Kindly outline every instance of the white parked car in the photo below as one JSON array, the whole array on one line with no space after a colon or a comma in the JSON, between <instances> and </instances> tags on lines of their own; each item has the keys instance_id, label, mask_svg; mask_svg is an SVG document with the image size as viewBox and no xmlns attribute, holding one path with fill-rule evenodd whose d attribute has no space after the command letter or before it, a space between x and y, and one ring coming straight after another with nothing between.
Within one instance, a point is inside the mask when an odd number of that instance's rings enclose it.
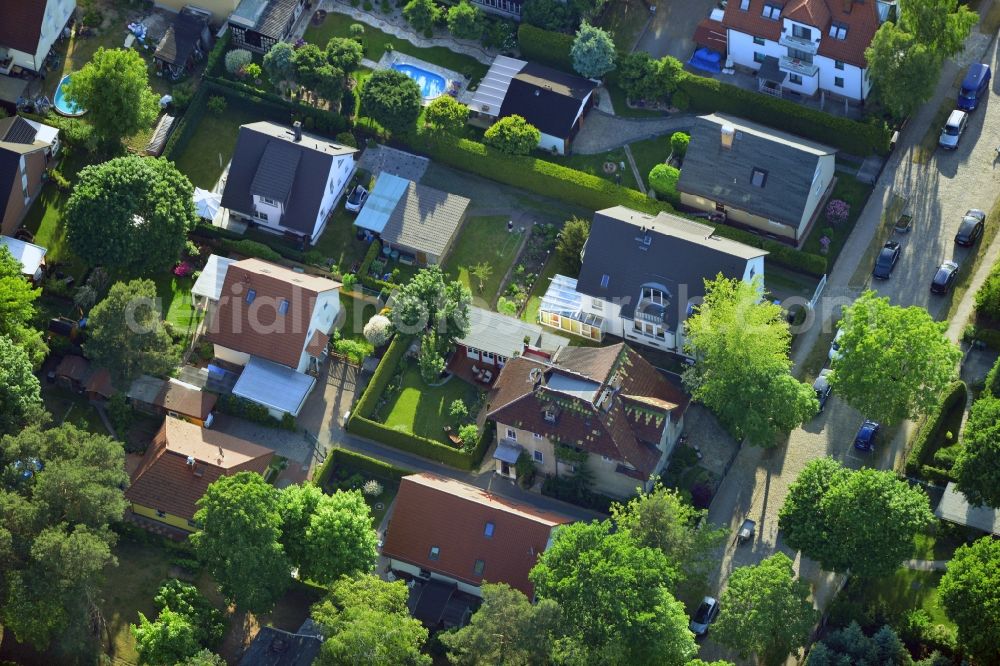
<instances>
[{"instance_id":1,"label":"white parked car","mask_svg":"<svg viewBox=\"0 0 1000 666\"><path fill-rule=\"evenodd\" d=\"M839 341L843 333L842 329L838 328L834 339L828 353L828 357L831 362L839 359L843 356L843 352L841 350Z\"/></svg>"},{"instance_id":2,"label":"white parked car","mask_svg":"<svg viewBox=\"0 0 1000 666\"><path fill-rule=\"evenodd\" d=\"M345 209L350 212L359 212L368 198L368 191L366 188L359 184L352 190L345 203Z\"/></svg>"}]
</instances>

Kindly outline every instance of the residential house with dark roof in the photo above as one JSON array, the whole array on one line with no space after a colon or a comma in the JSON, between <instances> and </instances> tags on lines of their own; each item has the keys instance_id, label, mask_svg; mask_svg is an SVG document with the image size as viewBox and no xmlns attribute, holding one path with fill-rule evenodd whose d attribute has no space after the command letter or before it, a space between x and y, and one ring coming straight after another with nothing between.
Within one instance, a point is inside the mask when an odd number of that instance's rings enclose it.
<instances>
[{"instance_id":1,"label":"residential house with dark roof","mask_svg":"<svg viewBox=\"0 0 1000 666\"><path fill-rule=\"evenodd\" d=\"M495 58L487 74L478 86L469 105L470 123L487 128L501 118L513 115L520 115L541 132L539 148L566 155L570 152L573 139L580 130L586 114L596 102L595 91L599 82L536 64L500 55Z\"/></svg>"},{"instance_id":2,"label":"residential house with dark roof","mask_svg":"<svg viewBox=\"0 0 1000 666\"><path fill-rule=\"evenodd\" d=\"M721 215L726 222L744 226L753 231L797 245L803 241L820 215L836 181L835 173L836 149L786 133L724 114L713 114L700 117L695 121L677 185L682 204L708 213Z\"/></svg>"},{"instance_id":3,"label":"residential house with dark roof","mask_svg":"<svg viewBox=\"0 0 1000 666\"><path fill-rule=\"evenodd\" d=\"M683 353L683 323L704 294L704 281L719 275L748 281L757 276L763 277L766 251L715 235L713 227L665 213L655 216L618 206L595 212L584 252L579 279L557 274L549 285L540 305L539 322L550 327L599 341L610 335L668 352Z\"/></svg>"},{"instance_id":4,"label":"residential house with dark roof","mask_svg":"<svg viewBox=\"0 0 1000 666\"><path fill-rule=\"evenodd\" d=\"M221 203L230 213L268 232L301 238L304 243L312 244L317 241L356 168L355 161L358 150L302 131L298 121L290 128L268 121L262 121L241 126L226 180Z\"/></svg>"},{"instance_id":5,"label":"residential house with dark roof","mask_svg":"<svg viewBox=\"0 0 1000 666\"><path fill-rule=\"evenodd\" d=\"M355 222L356 226L401 255L404 261L422 266L442 263L449 253L460 230L466 219L470 199L425 186L383 171L379 176Z\"/></svg>"},{"instance_id":6,"label":"residential house with dark roof","mask_svg":"<svg viewBox=\"0 0 1000 666\"><path fill-rule=\"evenodd\" d=\"M190 73L196 63L202 60L211 48L211 32L208 26L212 16L210 11L186 5L176 16L158 43L154 56L154 62L159 76L165 74L173 81Z\"/></svg>"},{"instance_id":7,"label":"residential house with dark roof","mask_svg":"<svg viewBox=\"0 0 1000 666\"><path fill-rule=\"evenodd\" d=\"M531 597L534 590L528 576L539 556L550 546L554 530L560 525L572 522L570 517L507 498L459 481L429 473L420 473L402 477L381 554L389 560L389 568L410 578L454 584L459 592L479 596L482 583L505 583ZM441 601L442 608L447 602L446 598Z\"/></svg>"},{"instance_id":8,"label":"residential house with dark roof","mask_svg":"<svg viewBox=\"0 0 1000 666\"><path fill-rule=\"evenodd\" d=\"M199 528L193 519L197 509L196 503L205 493L210 484L221 477L249 470L264 475L275 453L270 449L221 432L205 429L183 420L167 417L146 451L140 464L133 474L125 496L133 513L139 516L190 532Z\"/></svg>"},{"instance_id":9,"label":"residential house with dark roof","mask_svg":"<svg viewBox=\"0 0 1000 666\"><path fill-rule=\"evenodd\" d=\"M894 3L877 0L732 0L725 7L720 30L715 25L712 32L725 34L726 54L736 66L757 71L759 81L769 84L761 90L780 96L784 90L808 96L821 94L861 102L868 97L871 87L865 52L882 22L890 18Z\"/></svg>"},{"instance_id":10,"label":"residential house with dark roof","mask_svg":"<svg viewBox=\"0 0 1000 666\"><path fill-rule=\"evenodd\" d=\"M46 58L76 9L76 0L4 0L0 5L0 75L18 76L24 73L43 73Z\"/></svg>"},{"instance_id":11,"label":"residential house with dark roof","mask_svg":"<svg viewBox=\"0 0 1000 666\"><path fill-rule=\"evenodd\" d=\"M615 497L633 496L637 488L649 489L664 467L682 431L688 396L632 349L621 343L606 347L562 347L549 362L529 357L517 357L505 365L487 401L488 418L496 421L498 444L494 457L499 475L516 478L515 460L524 452L531 457L539 471L547 475L572 475L577 465L587 465L594 478L594 490Z\"/></svg>"},{"instance_id":12,"label":"residential house with dark roof","mask_svg":"<svg viewBox=\"0 0 1000 666\"><path fill-rule=\"evenodd\" d=\"M271 626L262 627L240 658L238 666L308 666L314 662L320 651L323 638L312 619L306 619L296 632L285 631Z\"/></svg>"},{"instance_id":13,"label":"residential house with dark roof","mask_svg":"<svg viewBox=\"0 0 1000 666\"><path fill-rule=\"evenodd\" d=\"M59 149L58 129L20 116L0 119L0 233L11 236L17 230L35 199L41 191L45 170Z\"/></svg>"},{"instance_id":14,"label":"residential house with dark roof","mask_svg":"<svg viewBox=\"0 0 1000 666\"><path fill-rule=\"evenodd\" d=\"M267 407L272 416L280 418L286 413L297 416L315 383L315 374L326 355L331 332L340 310L339 283L327 278L299 272L258 259L245 259L231 263L214 261L215 270L202 273L192 290L207 310L204 339L213 343L216 358L243 369L231 393Z\"/></svg>"},{"instance_id":15,"label":"residential house with dark roof","mask_svg":"<svg viewBox=\"0 0 1000 666\"><path fill-rule=\"evenodd\" d=\"M298 18L309 3L308 0L242 0L228 19L228 27L232 37L232 44L237 47L241 47L260 53L267 53L273 45L287 37Z\"/></svg>"},{"instance_id":16,"label":"residential house with dark roof","mask_svg":"<svg viewBox=\"0 0 1000 666\"><path fill-rule=\"evenodd\" d=\"M128 402L137 410L156 415L178 418L202 427L210 427L214 418L213 411L217 401L217 394L204 391L197 387L174 378L164 379L143 375L133 381L127 393Z\"/></svg>"}]
</instances>

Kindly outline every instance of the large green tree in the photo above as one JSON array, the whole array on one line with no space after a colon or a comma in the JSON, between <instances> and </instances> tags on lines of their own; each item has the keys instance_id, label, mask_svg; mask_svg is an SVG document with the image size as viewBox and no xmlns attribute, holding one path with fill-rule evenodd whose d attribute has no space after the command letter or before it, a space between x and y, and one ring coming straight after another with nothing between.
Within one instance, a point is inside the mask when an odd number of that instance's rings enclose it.
<instances>
[{"instance_id":1,"label":"large green tree","mask_svg":"<svg viewBox=\"0 0 1000 666\"><path fill-rule=\"evenodd\" d=\"M706 522L707 511L696 509L675 490L666 488L657 483L650 492L637 496L624 505L614 504L611 508L612 517L617 527L631 536L638 545L658 549L666 555L677 581L678 595L685 599L694 601L704 593L711 570L717 563L713 552L725 541L726 530Z\"/></svg>"},{"instance_id":2,"label":"large green tree","mask_svg":"<svg viewBox=\"0 0 1000 666\"><path fill-rule=\"evenodd\" d=\"M756 445L773 446L779 433L789 432L817 413L818 405L813 389L792 376L789 354L791 335L780 306L761 299L761 284L759 275L751 282L724 278L721 274L714 280L705 282L705 300L686 321L686 349L695 359L695 364L684 374L684 381L694 398L701 401L713 411L728 428Z\"/></svg>"},{"instance_id":3,"label":"large green tree","mask_svg":"<svg viewBox=\"0 0 1000 666\"><path fill-rule=\"evenodd\" d=\"M296 74L295 57L295 50L289 42L277 42L268 50L263 59L263 70L272 84L281 90L289 83L295 81Z\"/></svg>"},{"instance_id":4,"label":"large green tree","mask_svg":"<svg viewBox=\"0 0 1000 666\"><path fill-rule=\"evenodd\" d=\"M887 21L879 28L865 54L875 95L895 117L902 118L911 114L934 93L943 61L959 52L978 18L976 14L956 0L909 0L900 4L898 21Z\"/></svg>"},{"instance_id":5,"label":"large green tree","mask_svg":"<svg viewBox=\"0 0 1000 666\"><path fill-rule=\"evenodd\" d=\"M923 307L902 307L891 305L887 297L879 297L875 291L867 291L845 310L841 323L840 356L833 361L832 386L843 398L866 417L885 425L920 416L937 406L946 387L956 376L961 350L946 337L947 322L936 322Z\"/></svg>"},{"instance_id":6,"label":"large green tree","mask_svg":"<svg viewBox=\"0 0 1000 666\"><path fill-rule=\"evenodd\" d=\"M139 53L131 49L105 49L101 47L81 69L75 72L64 88L64 94L68 99L87 110L87 120L104 148L114 152L119 146L122 138L131 136L151 126L158 113L158 98L149 85L147 64Z\"/></svg>"},{"instance_id":7,"label":"large green tree","mask_svg":"<svg viewBox=\"0 0 1000 666\"><path fill-rule=\"evenodd\" d=\"M199 645L195 637L196 631L189 618L166 607L160 613L156 621L151 621L140 611L139 616L139 624L130 626L135 642L140 664L147 664L151 666L166 666L176 664L198 652Z\"/></svg>"},{"instance_id":8,"label":"large green tree","mask_svg":"<svg viewBox=\"0 0 1000 666\"><path fill-rule=\"evenodd\" d=\"M39 366L47 353L47 348L41 338L41 333L31 325L35 312L35 302L42 292L24 278L20 262L13 257L6 246L0 246L0 336L6 336L24 349L31 359L33 366Z\"/></svg>"},{"instance_id":9,"label":"large green tree","mask_svg":"<svg viewBox=\"0 0 1000 666\"><path fill-rule=\"evenodd\" d=\"M974 658L975 663L992 664L1000 663L1000 623L997 618L1000 613L1000 542L988 536L956 550L940 583L939 590L941 601L949 618L958 626L958 643Z\"/></svg>"},{"instance_id":10,"label":"large green tree","mask_svg":"<svg viewBox=\"0 0 1000 666\"><path fill-rule=\"evenodd\" d=\"M913 538L934 520L926 493L898 479L893 472L870 469L851 471L828 459L819 459L808 463L797 481L793 483L779 514L779 524L788 545L820 563L825 569L840 572L851 572L863 578L872 578L892 574L912 551Z\"/></svg>"},{"instance_id":11,"label":"large green tree","mask_svg":"<svg viewBox=\"0 0 1000 666\"><path fill-rule=\"evenodd\" d=\"M33 373L32 363L24 349L5 336L0 335L0 435L19 431L25 424L37 421L43 409L40 391L40 382Z\"/></svg>"},{"instance_id":12,"label":"large green tree","mask_svg":"<svg viewBox=\"0 0 1000 666\"><path fill-rule=\"evenodd\" d=\"M377 535L372 526L371 515L360 491L339 491L331 495L324 494L320 488L312 484L291 485L281 492L280 506L283 522L281 541L291 563L298 568L300 577L326 585L338 580L342 576L370 572L377 559Z\"/></svg>"},{"instance_id":13,"label":"large green tree","mask_svg":"<svg viewBox=\"0 0 1000 666\"><path fill-rule=\"evenodd\" d=\"M127 283L120 282L113 285L105 298L92 309L88 321L89 336L84 346L85 353L97 365L107 368L114 378L128 382L141 374L166 375L176 366L178 355L160 317L157 301L155 284L150 280L134 280Z\"/></svg>"},{"instance_id":14,"label":"large green tree","mask_svg":"<svg viewBox=\"0 0 1000 666\"><path fill-rule=\"evenodd\" d=\"M484 142L488 145L492 146L505 153L516 155L526 155L536 148L541 138L541 134L539 130L528 122L524 117L514 114L501 118L487 129L484 134Z\"/></svg>"},{"instance_id":15,"label":"large green tree","mask_svg":"<svg viewBox=\"0 0 1000 666\"><path fill-rule=\"evenodd\" d=\"M343 577L332 585L329 597L312 607L312 617L324 630L326 637L316 661L321 666L331 666L345 664L380 666L387 664L402 666L430 666L431 658L420 651L429 634L418 619L411 617L407 607L408 588L403 581L387 582L374 575L366 574L355 578Z\"/></svg>"},{"instance_id":16,"label":"large green tree","mask_svg":"<svg viewBox=\"0 0 1000 666\"><path fill-rule=\"evenodd\" d=\"M856 621L852 621L848 627L830 633L810 648L807 666L838 666L847 664L861 666L908 666L912 661L907 650L891 626L884 625L870 637L865 634Z\"/></svg>"},{"instance_id":17,"label":"large green tree","mask_svg":"<svg viewBox=\"0 0 1000 666\"><path fill-rule=\"evenodd\" d=\"M86 433L69 424L46 430L34 425L0 440L0 562L0 623L21 642L30 642L42 651L57 637L56 650L62 657L84 655L91 644L90 617L99 604L105 568L116 563L110 549L116 538L108 526L121 520L126 507L122 490L128 482L121 445L107 437Z\"/></svg>"},{"instance_id":18,"label":"large green tree","mask_svg":"<svg viewBox=\"0 0 1000 666\"><path fill-rule=\"evenodd\" d=\"M974 403L964 430L962 444L954 468L958 489L974 504L1000 508L1000 398L984 393Z\"/></svg>"},{"instance_id":19,"label":"large green tree","mask_svg":"<svg viewBox=\"0 0 1000 666\"><path fill-rule=\"evenodd\" d=\"M614 69L617 56L617 51L610 34L601 28L584 22L576 33L576 37L571 47L570 52L574 69L582 76L589 78L599 78Z\"/></svg>"},{"instance_id":20,"label":"large green tree","mask_svg":"<svg viewBox=\"0 0 1000 666\"><path fill-rule=\"evenodd\" d=\"M745 660L754 654L762 664L784 664L789 654L806 645L819 616L809 599L810 589L806 582L796 579L792 563L788 556L779 552L753 566L740 567L734 570L721 597L721 611L713 633L717 641L736 650Z\"/></svg>"},{"instance_id":21,"label":"large green tree","mask_svg":"<svg viewBox=\"0 0 1000 666\"><path fill-rule=\"evenodd\" d=\"M462 39L478 40L482 34L483 28L483 20L482 13L479 8L466 0L462 0L457 4L452 6L447 12L447 27L454 37Z\"/></svg>"},{"instance_id":22,"label":"large green tree","mask_svg":"<svg viewBox=\"0 0 1000 666\"><path fill-rule=\"evenodd\" d=\"M429 36L434 26L440 19L442 15L442 10L431 0L409 0L403 8L403 15L416 31Z\"/></svg>"},{"instance_id":23,"label":"large green tree","mask_svg":"<svg viewBox=\"0 0 1000 666\"><path fill-rule=\"evenodd\" d=\"M556 253L562 269L572 276L578 275L582 266L582 254L590 233L590 219L580 218L574 216L564 224L558 235L556 243Z\"/></svg>"},{"instance_id":24,"label":"large green tree","mask_svg":"<svg viewBox=\"0 0 1000 666\"><path fill-rule=\"evenodd\" d=\"M658 60L652 58L647 52L639 51L622 56L616 71L616 76L620 86L630 100L637 101L645 100L652 102L666 101L676 89L683 72L682 64L676 58L666 56Z\"/></svg>"},{"instance_id":25,"label":"large green tree","mask_svg":"<svg viewBox=\"0 0 1000 666\"><path fill-rule=\"evenodd\" d=\"M362 85L360 94L361 112L377 122L392 134L402 134L412 129L420 113L422 100L420 89L416 82L403 73L393 69L375 71Z\"/></svg>"},{"instance_id":26,"label":"large green tree","mask_svg":"<svg viewBox=\"0 0 1000 666\"><path fill-rule=\"evenodd\" d=\"M222 477L211 484L198 503L199 508L194 518L203 528L190 537L198 556L207 566L208 571L218 583L223 595L241 609L257 613L269 611L291 583L291 565L280 542L282 523L277 490L256 473L242 472L235 475Z\"/></svg>"},{"instance_id":27,"label":"large green tree","mask_svg":"<svg viewBox=\"0 0 1000 666\"><path fill-rule=\"evenodd\" d=\"M481 664L502 664L506 666L527 666L552 663L553 646L562 634L562 615L558 604L551 599L541 599L535 605L520 591L501 583L483 585L481 589L483 602L466 626L439 635L440 642L447 648L449 661L459 666L477 666Z\"/></svg>"},{"instance_id":28,"label":"large green tree","mask_svg":"<svg viewBox=\"0 0 1000 666\"><path fill-rule=\"evenodd\" d=\"M193 202L193 186L186 176L179 172L172 162L159 158L128 156L85 167L67 203L65 214L67 239L74 253L91 265L104 265L144 273L163 271L173 266L178 259L186 241L186 233L198 223Z\"/></svg>"},{"instance_id":29,"label":"large green tree","mask_svg":"<svg viewBox=\"0 0 1000 666\"><path fill-rule=\"evenodd\" d=\"M433 100L426 108L424 117L425 123L440 132L453 135L459 134L465 126L469 115L469 108L449 95L441 95Z\"/></svg>"},{"instance_id":30,"label":"large green tree","mask_svg":"<svg viewBox=\"0 0 1000 666\"><path fill-rule=\"evenodd\" d=\"M333 66L346 73L352 72L358 68L363 57L363 48L356 40L344 37L333 37L328 42L325 49L325 54L327 61Z\"/></svg>"},{"instance_id":31,"label":"large green tree","mask_svg":"<svg viewBox=\"0 0 1000 666\"><path fill-rule=\"evenodd\" d=\"M672 596L670 588L674 582L669 562L661 550L639 546L626 532L613 533L610 523L576 523L559 528L551 546L541 556L531 575L538 598L555 600L571 623L569 630L575 652L585 655L589 663L653 663L681 666L696 653L696 648L683 605Z\"/></svg>"}]
</instances>

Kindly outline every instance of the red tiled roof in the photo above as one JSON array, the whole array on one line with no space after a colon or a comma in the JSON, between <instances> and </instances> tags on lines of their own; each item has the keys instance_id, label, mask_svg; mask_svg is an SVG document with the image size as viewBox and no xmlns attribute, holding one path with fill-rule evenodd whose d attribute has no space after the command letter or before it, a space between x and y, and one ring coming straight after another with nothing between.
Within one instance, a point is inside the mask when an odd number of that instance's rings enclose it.
<instances>
[{"instance_id":1,"label":"red tiled roof","mask_svg":"<svg viewBox=\"0 0 1000 666\"><path fill-rule=\"evenodd\" d=\"M818 54L861 67L867 67L864 53L879 27L878 11L875 0L790 0L784 6L779 20L771 20L763 16L764 4L781 4L772 0L749 0L748 10L741 10L739 0L727 4L723 20L725 28L778 42L783 24L781 19L786 18L814 27L821 32ZM828 36L830 25L835 22L847 27L846 39L840 40Z\"/></svg>"},{"instance_id":2,"label":"red tiled roof","mask_svg":"<svg viewBox=\"0 0 1000 666\"><path fill-rule=\"evenodd\" d=\"M382 551L383 555L477 586L485 582L504 582L532 597L533 589L528 576L538 557L546 549L553 527L571 522L571 518L492 494L479 488L454 480L427 473L406 476L402 479ZM474 569L478 559L484 562L483 576L475 576ZM438 559L430 560L431 547L439 548ZM485 536L487 523L493 523L492 537Z\"/></svg>"},{"instance_id":3,"label":"red tiled roof","mask_svg":"<svg viewBox=\"0 0 1000 666\"><path fill-rule=\"evenodd\" d=\"M656 446L660 441L667 418L680 419L690 399L637 353L622 343L604 348L567 347L559 351L552 363L518 357L510 360L503 368L488 402L489 416L498 422L523 429L635 467L646 478L655 468L662 454ZM548 387L548 382L555 375L590 378L598 385L594 400L598 400L606 387L615 389L609 406L595 406L591 400ZM545 419L545 411L555 405L557 413L555 422Z\"/></svg>"},{"instance_id":4,"label":"red tiled roof","mask_svg":"<svg viewBox=\"0 0 1000 666\"><path fill-rule=\"evenodd\" d=\"M309 327L319 293L340 287L340 283L324 278L295 272L281 266L256 259L247 259L231 264L228 268L220 297L206 335L208 340L228 348L263 358L293 368L297 367L308 337L312 332ZM283 300L288 302L286 314L279 313ZM247 297L251 289L254 293L253 303L247 303Z\"/></svg>"},{"instance_id":5,"label":"red tiled roof","mask_svg":"<svg viewBox=\"0 0 1000 666\"><path fill-rule=\"evenodd\" d=\"M320 357L325 349L326 349L330 339L328 335L324 334L318 330L315 330L305 348L306 353L314 357Z\"/></svg>"},{"instance_id":6,"label":"red tiled roof","mask_svg":"<svg viewBox=\"0 0 1000 666\"><path fill-rule=\"evenodd\" d=\"M723 23L709 18L700 21L695 31L693 40L697 45L725 53L727 49L728 34Z\"/></svg>"},{"instance_id":7,"label":"red tiled roof","mask_svg":"<svg viewBox=\"0 0 1000 666\"><path fill-rule=\"evenodd\" d=\"M34 55L37 49L40 38L42 24L48 2L44 0L4 0L0 14L0 47L6 47Z\"/></svg>"},{"instance_id":8,"label":"red tiled roof","mask_svg":"<svg viewBox=\"0 0 1000 666\"><path fill-rule=\"evenodd\" d=\"M179 419L168 417L149 446L137 471L133 474L130 487L125 492L126 499L136 504L186 519L192 519L196 511L196 503L204 494L208 486L219 477L232 475L242 471L265 472L273 456L272 450L220 432L206 429ZM194 467L187 463L189 455L196 460Z\"/></svg>"}]
</instances>

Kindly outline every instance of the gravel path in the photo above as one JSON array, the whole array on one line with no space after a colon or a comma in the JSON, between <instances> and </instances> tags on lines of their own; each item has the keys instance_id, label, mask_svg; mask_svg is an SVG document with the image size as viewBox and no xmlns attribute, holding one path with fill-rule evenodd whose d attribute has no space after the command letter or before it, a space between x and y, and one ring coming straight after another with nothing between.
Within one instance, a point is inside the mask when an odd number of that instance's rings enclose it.
<instances>
[{"instance_id":1,"label":"gravel path","mask_svg":"<svg viewBox=\"0 0 1000 666\"><path fill-rule=\"evenodd\" d=\"M1000 191L1000 168L993 169L994 148L1000 140L1000 98L987 99L973 115L959 149L949 154L939 150L925 165L913 162L913 154L943 100L954 95L952 84L970 61L982 61L998 67L994 36L973 32L962 55L946 64L934 96L909 123L829 277L815 323L798 344L792 359L798 368L809 355L821 332L833 330L842 305L852 302L865 288L874 288L896 304L925 306L936 319L947 317L951 299L932 296L928 288L934 269L944 259L968 260L970 251L955 247L952 239L963 214L969 207L990 210ZM796 554L783 543L777 528L777 515L791 485L808 461L830 455L852 468L864 466L892 469L899 463L913 424L904 422L891 442L885 440L874 458L857 456L850 444L864 416L833 395L824 413L790 434L788 445L769 451L747 446L741 451L710 507L709 520L733 528L747 516L757 521L757 536L751 546L727 545L713 583L719 590L734 567L754 564L779 550L796 559ZM890 280L870 285L869 272L874 256L868 253L878 234L882 213L894 195L907 196L916 226L903 241L904 252ZM813 561L799 557L795 561L800 575L811 583L816 606L824 608L840 588L844 578L821 570ZM957 341L967 321L976 287L982 283L1000 250L1000 244L994 242L949 326L949 335ZM704 660L733 657L709 639L699 655Z\"/></svg>"},{"instance_id":2,"label":"gravel path","mask_svg":"<svg viewBox=\"0 0 1000 666\"><path fill-rule=\"evenodd\" d=\"M635 142L675 132L680 130L689 131L694 121L694 115L682 115L659 118L625 118L612 115L594 108L586 117L580 130L572 145L573 152L577 154L599 154Z\"/></svg>"}]
</instances>

